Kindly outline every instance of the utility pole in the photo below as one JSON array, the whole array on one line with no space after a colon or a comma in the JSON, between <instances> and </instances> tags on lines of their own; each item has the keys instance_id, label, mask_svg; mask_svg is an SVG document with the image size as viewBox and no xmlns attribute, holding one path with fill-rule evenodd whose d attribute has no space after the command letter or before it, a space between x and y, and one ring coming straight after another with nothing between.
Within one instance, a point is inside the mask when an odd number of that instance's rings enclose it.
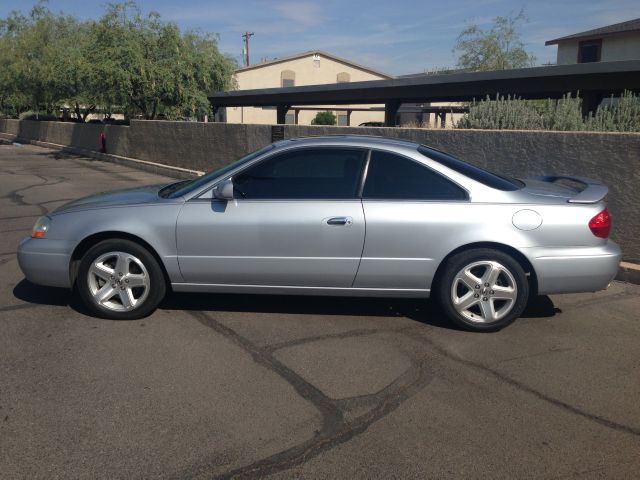
<instances>
[{"instance_id":1,"label":"utility pole","mask_svg":"<svg viewBox=\"0 0 640 480\"><path fill-rule=\"evenodd\" d=\"M242 36L244 40L245 46L244 50L245 56L245 66L249 66L250 64L249 49L249 38L255 34L251 32L245 32Z\"/></svg>"}]
</instances>

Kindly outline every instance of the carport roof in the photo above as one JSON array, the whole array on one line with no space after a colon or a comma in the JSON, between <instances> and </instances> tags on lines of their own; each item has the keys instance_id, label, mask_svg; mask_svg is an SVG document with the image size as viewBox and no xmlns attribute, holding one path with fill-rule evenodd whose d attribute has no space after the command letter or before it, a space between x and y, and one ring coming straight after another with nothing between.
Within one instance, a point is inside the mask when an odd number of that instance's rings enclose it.
<instances>
[{"instance_id":1,"label":"carport roof","mask_svg":"<svg viewBox=\"0 0 640 480\"><path fill-rule=\"evenodd\" d=\"M617 93L627 89L640 91L640 59L629 61L607 62L537 67L487 72L470 72L436 75L423 75L404 78L346 83L339 83L283 88L274 88L220 92L210 95L210 101L215 107L236 106L328 105L424 102L453 101L469 101L498 93L515 95L525 98L559 98L567 92L597 92L602 94Z\"/></svg>"}]
</instances>

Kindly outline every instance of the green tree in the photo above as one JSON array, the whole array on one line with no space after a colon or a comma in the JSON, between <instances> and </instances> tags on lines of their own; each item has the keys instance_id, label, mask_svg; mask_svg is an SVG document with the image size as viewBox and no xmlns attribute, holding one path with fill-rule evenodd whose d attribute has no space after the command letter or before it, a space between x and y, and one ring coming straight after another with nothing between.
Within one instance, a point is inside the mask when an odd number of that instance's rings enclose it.
<instances>
[{"instance_id":1,"label":"green tree","mask_svg":"<svg viewBox=\"0 0 640 480\"><path fill-rule=\"evenodd\" d=\"M161 112L169 117L209 113L211 109L206 94L218 90L226 90L233 87L233 72L236 66L234 62L220 53L214 36L197 32L187 32L182 34L174 23L163 22L158 14L153 12L143 17L136 3L108 4L106 14L94 24L89 49L90 62L95 65L96 93L104 105L120 105L130 114L139 112L147 119L155 119Z\"/></svg>"},{"instance_id":2,"label":"green tree","mask_svg":"<svg viewBox=\"0 0 640 480\"><path fill-rule=\"evenodd\" d=\"M495 17L490 28L484 30L476 24L470 25L463 30L458 37L454 49L454 53L458 53L457 67L477 71L484 71L501 70L533 66L536 58L526 51L518 29L520 23L527 20L522 10L518 15L510 17Z\"/></svg>"},{"instance_id":3,"label":"green tree","mask_svg":"<svg viewBox=\"0 0 640 480\"><path fill-rule=\"evenodd\" d=\"M207 97L210 92L234 88L233 72L236 66L235 62L218 51L217 36L196 31L181 32L175 24L162 21L158 13L143 15L135 2L107 4L104 16L97 21L82 21L62 13L53 14L42 0L26 16L14 11L0 22L0 111L16 116L30 109L37 113L58 114L61 108L69 108L79 120L85 121L90 113L101 109L107 116L116 109L130 116L140 114L149 119L157 118L160 113L169 118L184 116L202 116L211 110Z\"/></svg>"},{"instance_id":4,"label":"green tree","mask_svg":"<svg viewBox=\"0 0 640 480\"><path fill-rule=\"evenodd\" d=\"M18 74L18 67L17 65L19 56L16 43L14 39L24 28L26 22L26 18L13 13L8 18L0 20L0 113L16 116L21 112L28 108L28 100L19 87Z\"/></svg>"},{"instance_id":5,"label":"green tree","mask_svg":"<svg viewBox=\"0 0 640 480\"><path fill-rule=\"evenodd\" d=\"M24 107L29 107L37 112L42 108L50 113L55 95L55 87L51 72L52 59L54 52L55 34L50 13L42 4L38 4L30 12L28 16L24 16L16 12L12 12L8 18L3 20L1 25L3 46L2 54L4 66L3 85L6 96L21 97L25 103Z\"/></svg>"},{"instance_id":6,"label":"green tree","mask_svg":"<svg viewBox=\"0 0 640 480\"><path fill-rule=\"evenodd\" d=\"M311 122L312 125L336 125L336 117L332 112L328 111L323 111L317 113L315 117Z\"/></svg>"}]
</instances>

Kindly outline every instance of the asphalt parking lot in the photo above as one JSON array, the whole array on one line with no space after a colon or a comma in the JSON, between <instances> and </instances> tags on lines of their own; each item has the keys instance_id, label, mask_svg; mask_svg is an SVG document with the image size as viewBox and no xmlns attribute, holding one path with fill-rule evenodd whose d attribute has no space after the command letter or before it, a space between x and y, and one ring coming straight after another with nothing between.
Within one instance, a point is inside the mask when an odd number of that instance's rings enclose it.
<instances>
[{"instance_id":1,"label":"asphalt parking lot","mask_svg":"<svg viewBox=\"0 0 640 480\"><path fill-rule=\"evenodd\" d=\"M539 297L517 323L496 334L471 334L452 329L431 302L408 300L172 294L154 315L138 321L110 321L89 317L68 291L34 286L24 280L15 257L17 243L30 232L34 219L73 198L100 191L162 182L168 179L119 165L79 158L39 147L0 144L0 478L263 478L583 478L637 478L640 465L640 286L616 282L604 293Z\"/></svg>"}]
</instances>

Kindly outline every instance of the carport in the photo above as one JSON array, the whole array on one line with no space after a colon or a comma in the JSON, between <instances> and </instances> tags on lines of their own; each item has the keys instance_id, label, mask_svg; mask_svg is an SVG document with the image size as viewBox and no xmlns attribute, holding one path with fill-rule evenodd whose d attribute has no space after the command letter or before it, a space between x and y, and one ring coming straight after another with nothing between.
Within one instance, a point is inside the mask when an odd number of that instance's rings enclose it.
<instances>
[{"instance_id":1,"label":"carport","mask_svg":"<svg viewBox=\"0 0 640 480\"><path fill-rule=\"evenodd\" d=\"M312 106L337 105L383 104L385 112L385 126L396 126L396 116L401 105L409 103L420 104L435 102L463 102L482 99L488 96L494 98L498 94L510 94L526 99L560 98L568 92L579 93L583 100L583 115L593 112L605 96L619 94L625 90L640 91L640 60L548 66L498 71L432 75L428 74L388 80L327 84L308 86L231 91L214 93L209 98L214 110L224 107L275 107L277 111L277 123L284 124L287 112Z\"/></svg>"}]
</instances>

